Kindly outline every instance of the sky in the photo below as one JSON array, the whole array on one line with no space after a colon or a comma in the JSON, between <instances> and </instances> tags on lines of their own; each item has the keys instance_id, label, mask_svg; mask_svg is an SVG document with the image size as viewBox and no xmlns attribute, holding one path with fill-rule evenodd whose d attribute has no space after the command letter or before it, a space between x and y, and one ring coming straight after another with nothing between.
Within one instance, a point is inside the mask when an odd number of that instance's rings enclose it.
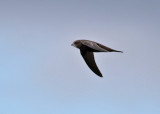
<instances>
[{"instance_id":1,"label":"sky","mask_svg":"<svg viewBox=\"0 0 160 114\"><path fill-rule=\"evenodd\" d=\"M1 0L0 3L0 74L0 114L160 114L160 59L160 44L159 46L160 38L160 0L11 0ZM80 54L79 50L71 46L72 42L79 39L83 39L92 40L100 43L117 50L123 51L125 53L95 53L96 62L104 77L102 78L98 77L88 68Z\"/></svg>"}]
</instances>

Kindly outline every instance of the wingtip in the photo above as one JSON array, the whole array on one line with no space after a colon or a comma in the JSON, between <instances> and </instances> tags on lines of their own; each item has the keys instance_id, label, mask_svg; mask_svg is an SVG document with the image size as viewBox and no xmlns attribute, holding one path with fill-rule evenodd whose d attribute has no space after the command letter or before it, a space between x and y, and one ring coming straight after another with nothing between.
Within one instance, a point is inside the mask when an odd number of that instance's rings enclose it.
<instances>
[{"instance_id":1,"label":"wingtip","mask_svg":"<svg viewBox=\"0 0 160 114\"><path fill-rule=\"evenodd\" d=\"M119 51L115 50L110 52L118 52L123 53L123 51Z\"/></svg>"},{"instance_id":2,"label":"wingtip","mask_svg":"<svg viewBox=\"0 0 160 114\"><path fill-rule=\"evenodd\" d=\"M123 51L115 51L118 52L123 53Z\"/></svg>"},{"instance_id":3,"label":"wingtip","mask_svg":"<svg viewBox=\"0 0 160 114\"><path fill-rule=\"evenodd\" d=\"M102 74L97 75L102 78L103 78Z\"/></svg>"}]
</instances>

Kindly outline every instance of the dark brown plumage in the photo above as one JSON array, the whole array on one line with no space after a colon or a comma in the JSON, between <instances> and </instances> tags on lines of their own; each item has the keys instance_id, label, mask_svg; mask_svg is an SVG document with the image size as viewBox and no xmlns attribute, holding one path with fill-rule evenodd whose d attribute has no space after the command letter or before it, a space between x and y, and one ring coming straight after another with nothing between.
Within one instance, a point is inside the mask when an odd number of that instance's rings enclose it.
<instances>
[{"instance_id":1,"label":"dark brown plumage","mask_svg":"<svg viewBox=\"0 0 160 114\"><path fill-rule=\"evenodd\" d=\"M97 66L95 61L93 52L121 52L122 54L122 51L118 51L110 48L101 44L97 43L93 41L85 40L77 40L73 42L72 46L73 46L80 49L80 52L86 63L91 70L96 74L101 77L103 77L100 71Z\"/></svg>"}]
</instances>

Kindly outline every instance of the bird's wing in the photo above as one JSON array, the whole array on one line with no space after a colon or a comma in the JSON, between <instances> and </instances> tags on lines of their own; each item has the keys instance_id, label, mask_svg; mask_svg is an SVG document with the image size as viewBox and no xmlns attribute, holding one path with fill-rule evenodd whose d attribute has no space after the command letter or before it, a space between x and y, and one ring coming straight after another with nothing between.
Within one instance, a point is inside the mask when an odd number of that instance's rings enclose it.
<instances>
[{"instance_id":1,"label":"bird's wing","mask_svg":"<svg viewBox=\"0 0 160 114\"><path fill-rule=\"evenodd\" d=\"M108 47L101 44L97 43L98 46L110 52L119 52L124 53L122 51L118 51Z\"/></svg>"},{"instance_id":2,"label":"bird's wing","mask_svg":"<svg viewBox=\"0 0 160 114\"><path fill-rule=\"evenodd\" d=\"M91 52L80 50L81 52L81 54L89 68L96 74L101 77L103 77L101 73L96 64L94 57L93 52Z\"/></svg>"},{"instance_id":3,"label":"bird's wing","mask_svg":"<svg viewBox=\"0 0 160 114\"><path fill-rule=\"evenodd\" d=\"M83 45L87 46L88 47L96 50L100 52L119 52L124 53L122 51L118 51L103 45L92 41L82 40L84 41L81 41Z\"/></svg>"},{"instance_id":4,"label":"bird's wing","mask_svg":"<svg viewBox=\"0 0 160 114\"><path fill-rule=\"evenodd\" d=\"M104 49L98 45L96 44L98 43L90 41L84 40L86 41L81 41L82 44L88 47L96 50L102 52L107 52L108 50L107 51L104 47Z\"/></svg>"}]
</instances>

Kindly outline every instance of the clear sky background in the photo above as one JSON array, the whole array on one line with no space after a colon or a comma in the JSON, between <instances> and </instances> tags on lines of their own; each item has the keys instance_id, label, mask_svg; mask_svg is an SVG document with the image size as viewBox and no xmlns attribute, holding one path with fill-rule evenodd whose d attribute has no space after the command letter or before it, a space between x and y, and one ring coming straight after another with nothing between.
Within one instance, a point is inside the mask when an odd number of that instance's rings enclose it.
<instances>
[{"instance_id":1,"label":"clear sky background","mask_svg":"<svg viewBox=\"0 0 160 114\"><path fill-rule=\"evenodd\" d=\"M160 0L9 0L1 0L0 3L0 114L160 114ZM114 49L124 51L124 53L101 53L95 54L96 62L104 77L102 78L98 77L88 68L80 54L78 49L71 46L71 42L78 39L86 39L95 41L101 43Z\"/></svg>"}]
</instances>

